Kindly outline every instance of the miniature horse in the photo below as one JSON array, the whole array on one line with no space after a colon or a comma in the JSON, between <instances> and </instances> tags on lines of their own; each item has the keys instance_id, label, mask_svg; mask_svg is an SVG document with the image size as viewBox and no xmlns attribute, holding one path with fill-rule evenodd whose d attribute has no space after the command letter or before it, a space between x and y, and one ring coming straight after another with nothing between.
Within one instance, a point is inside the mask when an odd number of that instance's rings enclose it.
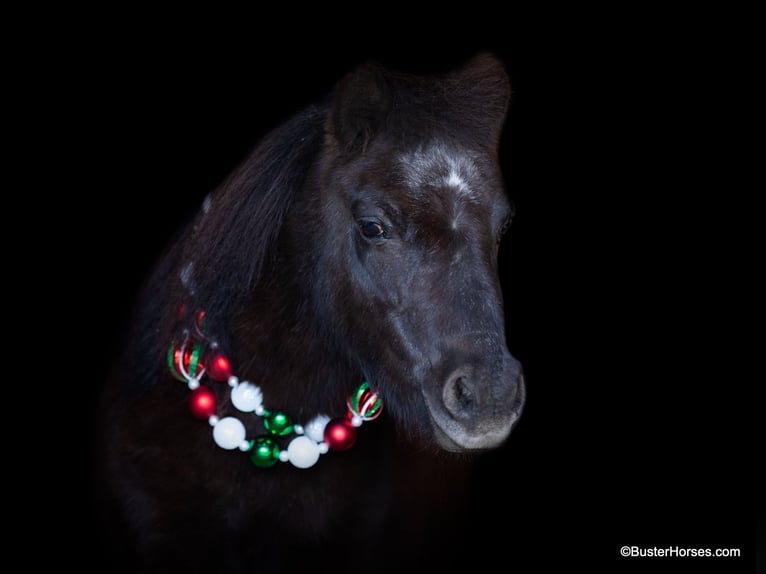
<instances>
[{"instance_id":1,"label":"miniature horse","mask_svg":"<svg viewBox=\"0 0 766 574\"><path fill-rule=\"evenodd\" d=\"M474 454L502 445L521 414L525 395L521 364L507 351L501 289L497 272L498 245L513 213L503 187L497 151L510 96L510 81L500 61L483 53L451 72L437 77L414 76L366 64L341 80L327 98L310 106L267 135L243 164L204 203L199 213L163 256L141 295L127 350L105 390L102 405L102 484L107 485L113 564L128 571L280 571L343 569L371 572L439 562L430 552L437 549L446 565L472 549L460 549L459 511Z\"/></svg>"}]
</instances>

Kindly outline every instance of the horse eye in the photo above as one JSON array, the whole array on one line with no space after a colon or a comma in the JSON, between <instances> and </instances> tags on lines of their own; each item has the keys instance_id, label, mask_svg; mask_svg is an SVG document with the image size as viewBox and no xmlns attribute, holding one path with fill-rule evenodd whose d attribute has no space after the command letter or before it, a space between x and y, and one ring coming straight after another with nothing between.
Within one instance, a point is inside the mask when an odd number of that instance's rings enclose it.
<instances>
[{"instance_id":1,"label":"horse eye","mask_svg":"<svg viewBox=\"0 0 766 574\"><path fill-rule=\"evenodd\" d=\"M385 236L386 230L384 226L380 223L376 221L364 220L359 222L359 226L362 233L365 237L372 239L377 238L381 238Z\"/></svg>"}]
</instances>

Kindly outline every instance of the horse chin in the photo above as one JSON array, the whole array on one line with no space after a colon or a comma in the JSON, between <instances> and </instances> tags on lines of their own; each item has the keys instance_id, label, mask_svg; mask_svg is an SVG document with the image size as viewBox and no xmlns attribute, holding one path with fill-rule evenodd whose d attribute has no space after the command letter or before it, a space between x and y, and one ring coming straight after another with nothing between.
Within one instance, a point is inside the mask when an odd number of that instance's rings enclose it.
<instances>
[{"instance_id":1,"label":"horse chin","mask_svg":"<svg viewBox=\"0 0 766 574\"><path fill-rule=\"evenodd\" d=\"M445 421L440 422L432 415L433 436L437 444L446 451L457 453L478 453L499 447L509 436L513 425L513 422L501 428L486 431L479 434L469 434Z\"/></svg>"}]
</instances>

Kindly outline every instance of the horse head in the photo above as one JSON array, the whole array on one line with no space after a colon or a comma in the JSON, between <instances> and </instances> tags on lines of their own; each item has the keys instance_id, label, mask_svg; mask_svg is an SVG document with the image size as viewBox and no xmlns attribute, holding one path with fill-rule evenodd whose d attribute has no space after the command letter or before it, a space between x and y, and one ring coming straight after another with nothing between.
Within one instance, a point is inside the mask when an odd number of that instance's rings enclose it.
<instances>
[{"instance_id":1,"label":"horse head","mask_svg":"<svg viewBox=\"0 0 766 574\"><path fill-rule=\"evenodd\" d=\"M499 446L509 435L522 410L525 396L522 366L507 350L501 287L497 269L498 245L512 218L513 208L506 194L498 158L498 145L510 97L510 81L501 64L490 55L479 55L460 69L435 79L401 74L366 65L344 78L336 87L325 126L325 137L316 168L309 212L316 215L303 221L312 237L312 305L335 331L326 335L337 338L384 398L388 411L412 437L453 452L478 451Z\"/></svg>"}]
</instances>

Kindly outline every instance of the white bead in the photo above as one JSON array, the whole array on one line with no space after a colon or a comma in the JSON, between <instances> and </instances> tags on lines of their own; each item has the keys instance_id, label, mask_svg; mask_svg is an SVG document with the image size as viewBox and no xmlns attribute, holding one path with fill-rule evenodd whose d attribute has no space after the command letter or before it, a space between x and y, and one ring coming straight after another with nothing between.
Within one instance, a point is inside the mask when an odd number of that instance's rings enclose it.
<instances>
[{"instance_id":1,"label":"white bead","mask_svg":"<svg viewBox=\"0 0 766 574\"><path fill-rule=\"evenodd\" d=\"M242 382L231 391L231 400L233 405L239 410L243 412L254 412L257 408L262 406L262 402L263 398L261 390L257 386L247 382Z\"/></svg>"},{"instance_id":2,"label":"white bead","mask_svg":"<svg viewBox=\"0 0 766 574\"><path fill-rule=\"evenodd\" d=\"M229 386L233 388L237 386L239 383L239 378L233 375L229 377L228 382Z\"/></svg>"},{"instance_id":3,"label":"white bead","mask_svg":"<svg viewBox=\"0 0 766 574\"><path fill-rule=\"evenodd\" d=\"M303 435L304 433L304 429L302 425L296 424L293 429L294 432L299 435Z\"/></svg>"},{"instance_id":4,"label":"white bead","mask_svg":"<svg viewBox=\"0 0 766 574\"><path fill-rule=\"evenodd\" d=\"M289 458L288 452L286 450L282 450L279 454L279 460L282 462L288 462Z\"/></svg>"},{"instance_id":5,"label":"white bead","mask_svg":"<svg viewBox=\"0 0 766 574\"><path fill-rule=\"evenodd\" d=\"M325 415L318 415L303 427L305 435L317 443L323 441L324 437L324 431L327 424L331 419Z\"/></svg>"},{"instance_id":6,"label":"white bead","mask_svg":"<svg viewBox=\"0 0 766 574\"><path fill-rule=\"evenodd\" d=\"M216 424L213 431L213 438L217 445L224 449L231 450L238 448L245 438L246 430L241 421L233 417L225 417Z\"/></svg>"},{"instance_id":7,"label":"white bead","mask_svg":"<svg viewBox=\"0 0 766 574\"><path fill-rule=\"evenodd\" d=\"M329 446L324 442L320 442L318 445L319 450L320 454L326 454L329 450Z\"/></svg>"},{"instance_id":8,"label":"white bead","mask_svg":"<svg viewBox=\"0 0 766 574\"><path fill-rule=\"evenodd\" d=\"M189 390L194 390L198 388L200 384L198 379L189 379L188 382L188 386Z\"/></svg>"},{"instance_id":9,"label":"white bead","mask_svg":"<svg viewBox=\"0 0 766 574\"><path fill-rule=\"evenodd\" d=\"M209 424L214 427L218 424L219 420L219 417L215 415L212 415L208 420Z\"/></svg>"},{"instance_id":10,"label":"white bead","mask_svg":"<svg viewBox=\"0 0 766 574\"><path fill-rule=\"evenodd\" d=\"M354 427L359 427L363 424L363 419L359 416L357 415L353 415L351 421L351 425Z\"/></svg>"},{"instance_id":11,"label":"white bead","mask_svg":"<svg viewBox=\"0 0 766 574\"><path fill-rule=\"evenodd\" d=\"M255 414L259 416L263 416L265 412L266 412L264 407L262 405L255 408Z\"/></svg>"},{"instance_id":12,"label":"white bead","mask_svg":"<svg viewBox=\"0 0 766 574\"><path fill-rule=\"evenodd\" d=\"M288 446L287 453L289 458L289 462L298 468L308 468L312 466L316 463L320 456L319 445L306 436L299 436L292 440Z\"/></svg>"},{"instance_id":13,"label":"white bead","mask_svg":"<svg viewBox=\"0 0 766 574\"><path fill-rule=\"evenodd\" d=\"M243 440L239 445L238 447L240 451L246 452L250 449L251 445L250 441L246 440Z\"/></svg>"}]
</instances>

